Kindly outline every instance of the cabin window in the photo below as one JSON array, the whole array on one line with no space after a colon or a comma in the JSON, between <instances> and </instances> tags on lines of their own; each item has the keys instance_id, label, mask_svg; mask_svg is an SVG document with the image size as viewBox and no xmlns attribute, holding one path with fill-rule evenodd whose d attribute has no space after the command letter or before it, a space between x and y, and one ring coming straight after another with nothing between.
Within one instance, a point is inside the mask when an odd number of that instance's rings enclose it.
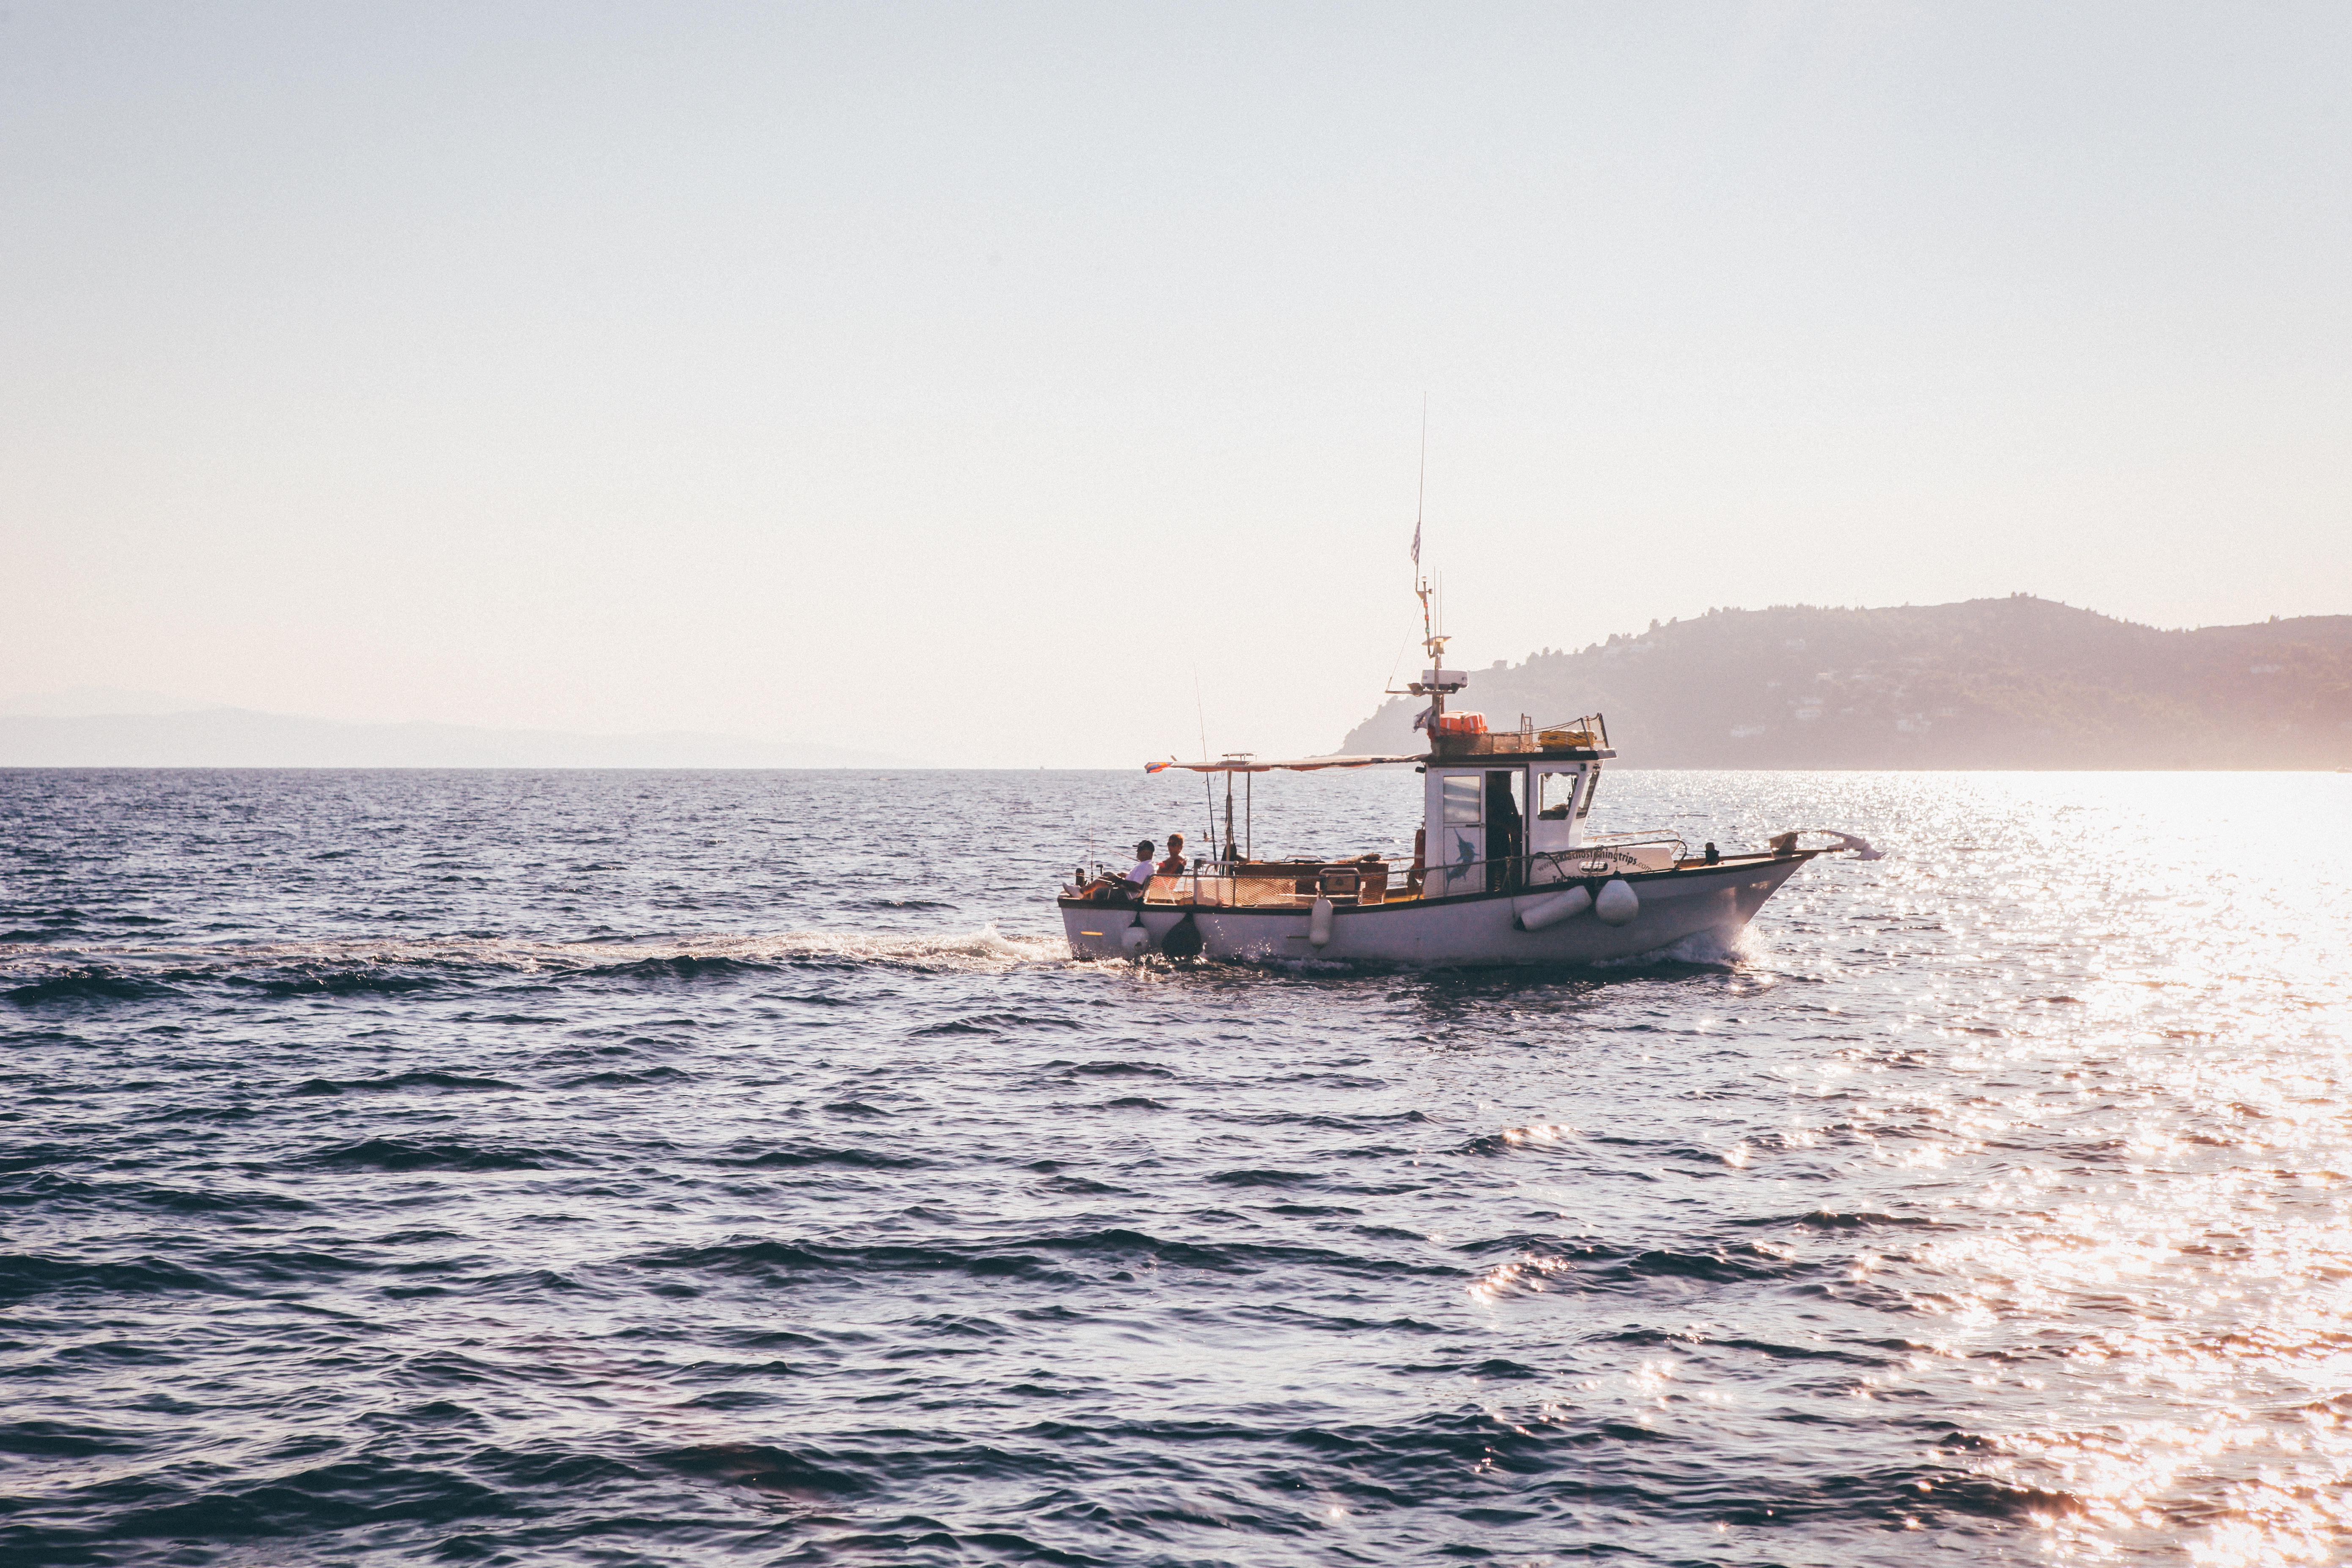
<instances>
[{"instance_id":1,"label":"cabin window","mask_svg":"<svg viewBox=\"0 0 2352 1568\"><path fill-rule=\"evenodd\" d=\"M1538 820L1565 821L1573 810L1580 773L1575 770L1540 773L1537 775L1538 791Z\"/></svg>"},{"instance_id":2,"label":"cabin window","mask_svg":"<svg viewBox=\"0 0 2352 1568\"><path fill-rule=\"evenodd\" d=\"M1441 774L1442 820L1446 825L1479 823L1482 819L1483 776L1477 773Z\"/></svg>"},{"instance_id":3,"label":"cabin window","mask_svg":"<svg viewBox=\"0 0 2352 1568\"><path fill-rule=\"evenodd\" d=\"M1578 819L1581 820L1589 816L1601 771L1600 763L1594 763L1591 769L1591 780L1575 814Z\"/></svg>"}]
</instances>

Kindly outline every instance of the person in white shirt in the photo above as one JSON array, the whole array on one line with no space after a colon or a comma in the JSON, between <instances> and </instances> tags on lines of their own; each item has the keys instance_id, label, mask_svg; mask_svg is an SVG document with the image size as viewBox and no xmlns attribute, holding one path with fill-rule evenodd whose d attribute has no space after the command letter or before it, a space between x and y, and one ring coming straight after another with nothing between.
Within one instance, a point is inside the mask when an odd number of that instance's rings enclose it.
<instances>
[{"instance_id":1,"label":"person in white shirt","mask_svg":"<svg viewBox=\"0 0 2352 1568\"><path fill-rule=\"evenodd\" d=\"M1139 842L1136 847L1137 860L1123 877L1102 876L1087 885L1076 896L1095 901L1118 902L1128 899L1140 897L1157 868L1152 860L1153 846L1149 840Z\"/></svg>"},{"instance_id":2,"label":"person in white shirt","mask_svg":"<svg viewBox=\"0 0 2352 1568\"><path fill-rule=\"evenodd\" d=\"M1144 838L1136 847L1136 863L1129 865L1123 878L1101 875L1079 890L1078 898L1089 898L1096 902L1118 902L1126 898L1143 898L1143 890L1152 884L1152 872L1160 868L1152 864L1152 841Z\"/></svg>"}]
</instances>

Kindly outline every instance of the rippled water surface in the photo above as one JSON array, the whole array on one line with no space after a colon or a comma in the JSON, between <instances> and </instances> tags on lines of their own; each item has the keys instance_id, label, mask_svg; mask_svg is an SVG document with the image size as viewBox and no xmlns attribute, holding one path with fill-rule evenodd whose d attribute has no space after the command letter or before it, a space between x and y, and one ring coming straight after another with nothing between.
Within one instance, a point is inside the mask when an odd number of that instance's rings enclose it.
<instances>
[{"instance_id":1,"label":"rippled water surface","mask_svg":"<svg viewBox=\"0 0 2352 1568\"><path fill-rule=\"evenodd\" d=\"M1197 782L1078 773L439 773L0 772L0 1559L11 1563L2329 1563L2352 1543L2352 1134L2346 1106L2352 778L2326 775L1612 774L1596 817L1742 845L1819 823L1870 834L1889 858L1808 868L1723 960L1575 972L1391 973L1069 962L1049 895L1086 844L1201 827ZM1269 784L1256 804L1261 851L1358 852L1410 837L1411 774Z\"/></svg>"}]
</instances>

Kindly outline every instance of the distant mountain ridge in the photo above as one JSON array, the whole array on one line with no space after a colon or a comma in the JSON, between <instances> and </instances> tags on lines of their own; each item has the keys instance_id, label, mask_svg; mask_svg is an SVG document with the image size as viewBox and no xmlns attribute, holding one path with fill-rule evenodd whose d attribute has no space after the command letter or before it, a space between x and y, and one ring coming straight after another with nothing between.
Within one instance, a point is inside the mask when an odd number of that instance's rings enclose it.
<instances>
[{"instance_id":1,"label":"distant mountain ridge","mask_svg":"<svg viewBox=\"0 0 2352 1568\"><path fill-rule=\"evenodd\" d=\"M826 745L774 743L729 736L681 731L625 735L596 735L549 731L503 731L441 723L361 724L231 708L163 712L0 715L0 767L653 768L793 768L921 766L904 758ZM42 700L16 700L10 707L44 706Z\"/></svg>"},{"instance_id":2,"label":"distant mountain ridge","mask_svg":"<svg viewBox=\"0 0 2352 1568\"><path fill-rule=\"evenodd\" d=\"M1472 672L1468 689L1448 706L1486 713L1490 728L1515 728L1523 711L1541 722L1601 710L1625 763L1651 768L2319 769L2352 765L2352 616L2312 616L2183 631L2158 630L2027 595L1927 606L1841 609L1801 605L1717 610L1570 652L1550 650ZM1340 752L1412 750L1418 700L1392 700L1346 736Z\"/></svg>"}]
</instances>

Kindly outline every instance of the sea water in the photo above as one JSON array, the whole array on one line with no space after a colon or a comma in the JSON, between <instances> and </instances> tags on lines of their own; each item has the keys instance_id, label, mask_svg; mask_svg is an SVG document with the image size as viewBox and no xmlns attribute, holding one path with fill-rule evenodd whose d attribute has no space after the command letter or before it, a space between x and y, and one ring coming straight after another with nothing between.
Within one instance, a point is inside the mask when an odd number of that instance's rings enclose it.
<instances>
[{"instance_id":1,"label":"sea water","mask_svg":"<svg viewBox=\"0 0 2352 1568\"><path fill-rule=\"evenodd\" d=\"M1051 897L1076 862L1223 816L1192 777L1062 773L0 773L0 1559L11 1563L2328 1563L2352 1542L2352 1124L2347 1108L2351 778L2332 775L1611 773L1593 822L1748 847L1787 826L1860 831L1887 854L1805 868L1736 945L1604 969L1458 972L1072 962ZM1399 773L1266 782L1237 805L1262 856L1400 851L1411 840L1417 779Z\"/></svg>"}]
</instances>

